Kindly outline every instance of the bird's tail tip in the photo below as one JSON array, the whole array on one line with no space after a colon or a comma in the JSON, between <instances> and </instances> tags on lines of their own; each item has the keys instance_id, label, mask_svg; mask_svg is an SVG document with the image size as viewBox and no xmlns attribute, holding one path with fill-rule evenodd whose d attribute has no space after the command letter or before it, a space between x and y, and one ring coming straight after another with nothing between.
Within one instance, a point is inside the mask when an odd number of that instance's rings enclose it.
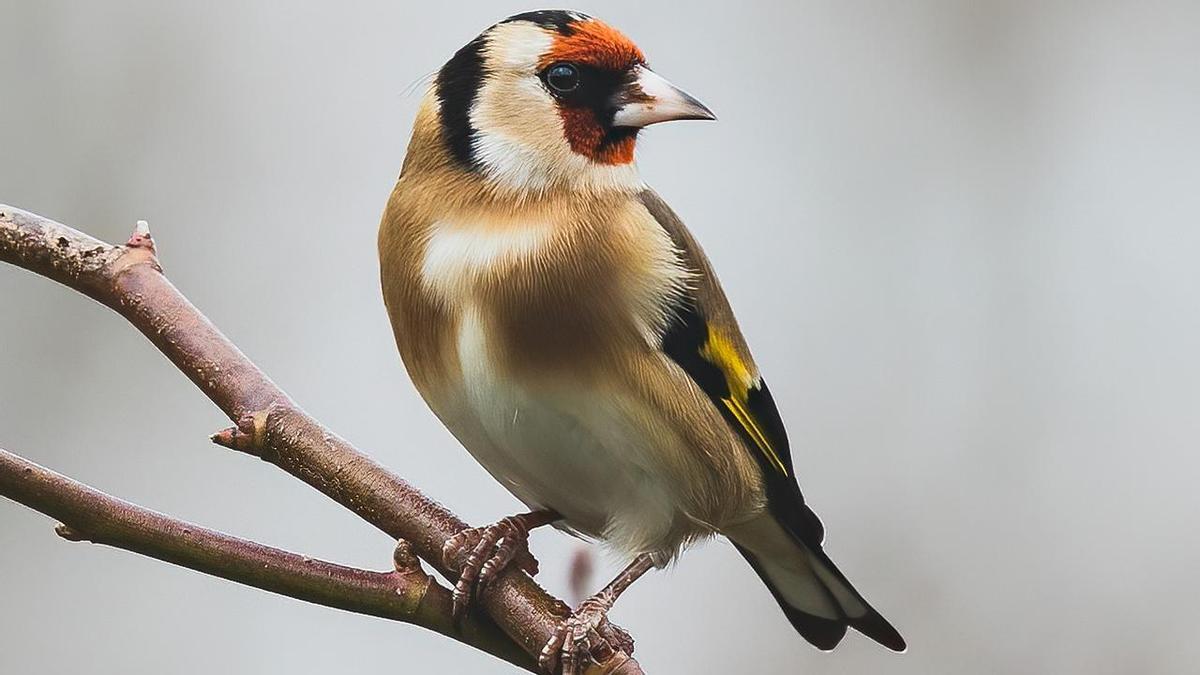
<instances>
[{"instance_id":1,"label":"bird's tail tip","mask_svg":"<svg viewBox=\"0 0 1200 675\"><path fill-rule=\"evenodd\" d=\"M763 580L794 628L813 646L824 651L831 650L839 644L850 627L890 650L900 653L907 651L906 641L888 621L865 601L822 550L818 539L807 544L772 518L743 529L734 535L735 545Z\"/></svg>"},{"instance_id":2,"label":"bird's tail tip","mask_svg":"<svg viewBox=\"0 0 1200 675\"><path fill-rule=\"evenodd\" d=\"M878 612L869 607L867 612L864 616L847 619L847 623L856 630L886 648L897 653L905 653L907 649L907 643L897 630Z\"/></svg>"}]
</instances>

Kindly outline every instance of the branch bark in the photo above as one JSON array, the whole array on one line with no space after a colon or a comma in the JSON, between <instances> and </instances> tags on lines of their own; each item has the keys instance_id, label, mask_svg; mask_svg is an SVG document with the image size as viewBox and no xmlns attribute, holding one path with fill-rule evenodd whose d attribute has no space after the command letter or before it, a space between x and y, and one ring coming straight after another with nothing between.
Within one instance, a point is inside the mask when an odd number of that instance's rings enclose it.
<instances>
[{"instance_id":1,"label":"branch bark","mask_svg":"<svg viewBox=\"0 0 1200 675\"><path fill-rule=\"evenodd\" d=\"M124 247L107 244L66 226L25 211L0 204L0 259L54 280L95 299L122 315L144 335L238 426L217 435L213 440L253 453L300 478L394 538L410 541L416 553L450 580L456 579L463 560L443 561L443 543L467 527L463 521L308 416L209 321L162 274L149 232L140 227ZM508 570L481 594L481 603L504 633L528 655L535 657L569 609L519 570ZM588 673L641 674L641 668L629 654L632 642L621 633L617 650L595 655Z\"/></svg>"},{"instance_id":2,"label":"branch bark","mask_svg":"<svg viewBox=\"0 0 1200 675\"><path fill-rule=\"evenodd\" d=\"M460 626L451 620L451 593L423 571L409 544L401 539L393 555L395 570L388 572L367 571L326 562L241 539L169 517L110 496L0 449L0 494L61 521L55 532L68 541L89 541L127 550L228 580L329 607L415 624L438 632L495 655L528 670L535 671L536 661L522 651L489 621L469 616Z\"/></svg>"}]
</instances>

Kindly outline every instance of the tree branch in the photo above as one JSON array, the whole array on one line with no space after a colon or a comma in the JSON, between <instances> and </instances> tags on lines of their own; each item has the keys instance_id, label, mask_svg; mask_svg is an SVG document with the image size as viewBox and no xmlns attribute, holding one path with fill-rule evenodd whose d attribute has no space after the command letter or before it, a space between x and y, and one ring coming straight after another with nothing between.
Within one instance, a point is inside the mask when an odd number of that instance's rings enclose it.
<instances>
[{"instance_id":1,"label":"tree branch","mask_svg":"<svg viewBox=\"0 0 1200 675\"><path fill-rule=\"evenodd\" d=\"M0 449L0 494L61 521L55 532L69 541L87 541L120 548L250 586L329 607L415 624L445 634L533 672L537 664L489 621L470 617L459 627L451 620L451 593L422 570L408 543L401 539L394 554L395 571L388 572L365 571L318 560L241 539L188 523L127 503Z\"/></svg>"},{"instance_id":2,"label":"tree branch","mask_svg":"<svg viewBox=\"0 0 1200 675\"><path fill-rule=\"evenodd\" d=\"M468 526L463 521L308 416L199 312L161 273L149 232L141 226L125 246L112 246L66 226L16 208L0 205L0 259L47 277L83 293L120 313L143 334L237 425L242 447L305 481L394 538L410 541L416 553L449 579L455 579L463 561L442 561L443 543ZM481 601L496 623L527 655L536 656L568 609L521 571L509 569L481 594ZM596 654L588 673L642 673L639 665L629 654L633 641L613 627L619 650ZM229 429L213 440L236 436Z\"/></svg>"}]
</instances>

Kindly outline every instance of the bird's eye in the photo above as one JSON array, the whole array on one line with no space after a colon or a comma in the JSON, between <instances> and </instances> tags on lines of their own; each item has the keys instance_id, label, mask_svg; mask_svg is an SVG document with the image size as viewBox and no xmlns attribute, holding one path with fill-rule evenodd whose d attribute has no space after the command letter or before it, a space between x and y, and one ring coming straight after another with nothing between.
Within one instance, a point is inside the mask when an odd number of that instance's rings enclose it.
<instances>
[{"instance_id":1,"label":"bird's eye","mask_svg":"<svg viewBox=\"0 0 1200 675\"><path fill-rule=\"evenodd\" d=\"M545 75L545 79L549 87L556 93L568 93L577 89L580 83L579 71L575 65L568 63L560 63L552 65L548 68Z\"/></svg>"}]
</instances>

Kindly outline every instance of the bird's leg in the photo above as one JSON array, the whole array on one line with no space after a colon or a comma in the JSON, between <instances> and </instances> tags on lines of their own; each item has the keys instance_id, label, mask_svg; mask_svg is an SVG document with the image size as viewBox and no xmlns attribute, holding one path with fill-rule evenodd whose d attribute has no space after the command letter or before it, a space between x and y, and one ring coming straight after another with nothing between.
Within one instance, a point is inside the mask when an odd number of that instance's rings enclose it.
<instances>
[{"instance_id":1,"label":"bird's leg","mask_svg":"<svg viewBox=\"0 0 1200 675\"><path fill-rule=\"evenodd\" d=\"M602 628L606 623L606 615L620 595L635 581L654 566L651 554L641 554L600 591L586 600L568 617L562 621L551 638L543 648L539 657L539 665L548 672L553 673L560 664L562 675L573 675L580 671L585 659L591 657L593 641L606 642ZM631 649L631 645L621 646Z\"/></svg>"},{"instance_id":2,"label":"bird's leg","mask_svg":"<svg viewBox=\"0 0 1200 675\"><path fill-rule=\"evenodd\" d=\"M527 546L529 530L560 520L559 514L550 510L537 510L526 513L507 517L489 526L464 530L447 541L443 548L443 560L448 567L456 568L463 551L469 550L470 554L462 565L459 578L454 589L452 611L455 618L461 617L468 606L474 591L484 588L510 563L516 561L520 568L533 576L538 572L538 562L529 552Z\"/></svg>"}]
</instances>

